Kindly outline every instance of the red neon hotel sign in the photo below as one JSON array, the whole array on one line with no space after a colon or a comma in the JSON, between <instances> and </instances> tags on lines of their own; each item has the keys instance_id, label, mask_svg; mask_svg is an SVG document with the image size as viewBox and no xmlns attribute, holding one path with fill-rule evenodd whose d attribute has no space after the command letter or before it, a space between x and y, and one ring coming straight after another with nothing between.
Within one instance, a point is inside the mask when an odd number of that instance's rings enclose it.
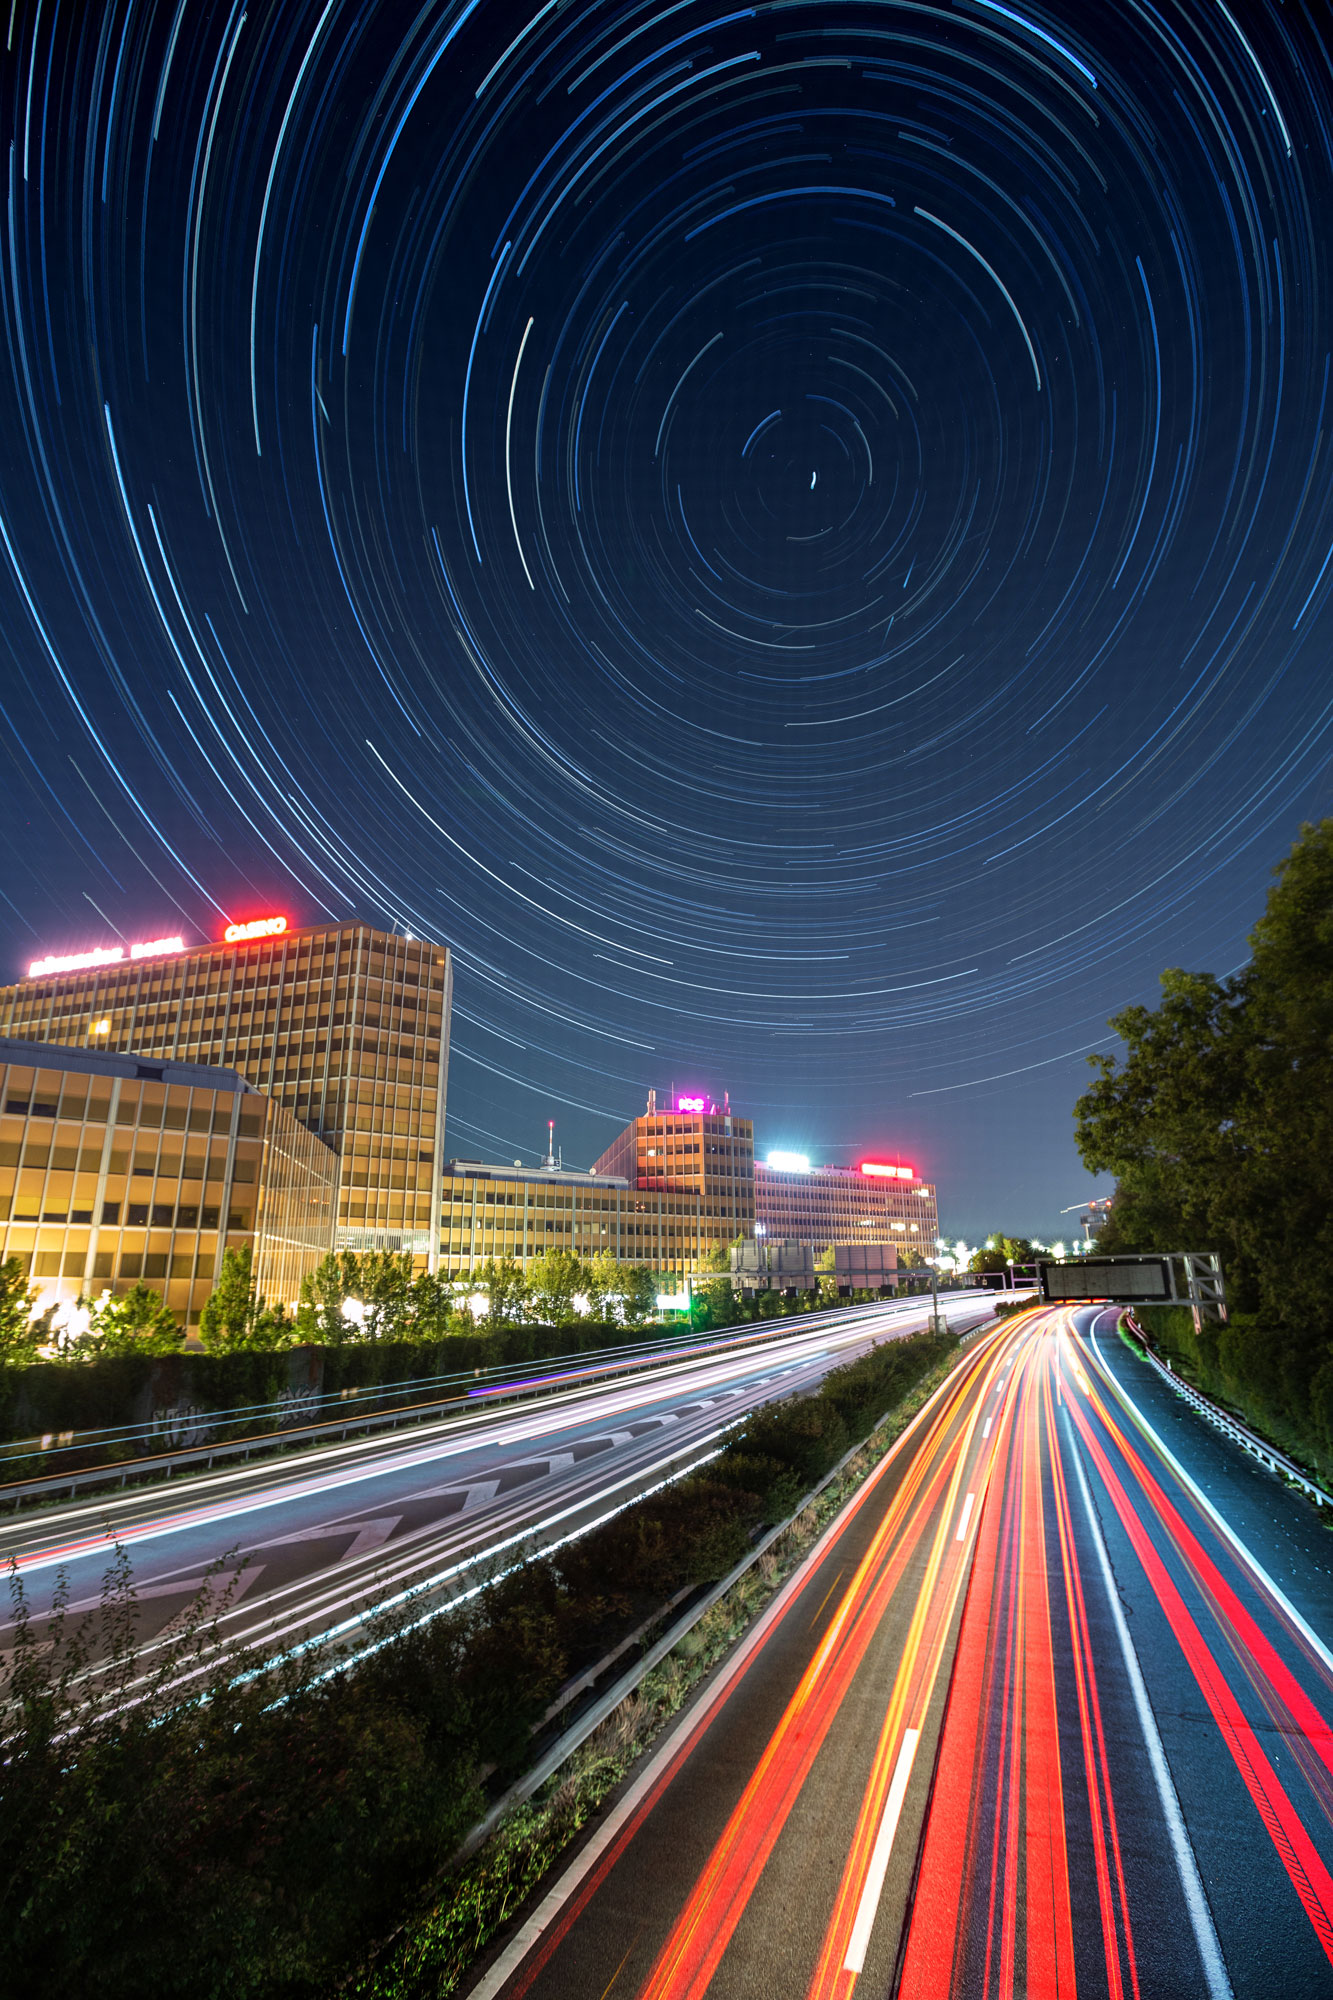
<instances>
[{"instance_id":1,"label":"red neon hotel sign","mask_svg":"<svg viewBox=\"0 0 1333 2000\"><path fill-rule=\"evenodd\" d=\"M260 938L280 935L287 930L287 920L285 916L272 915L243 923L229 923L224 932L224 941L231 943L245 942Z\"/></svg>"}]
</instances>

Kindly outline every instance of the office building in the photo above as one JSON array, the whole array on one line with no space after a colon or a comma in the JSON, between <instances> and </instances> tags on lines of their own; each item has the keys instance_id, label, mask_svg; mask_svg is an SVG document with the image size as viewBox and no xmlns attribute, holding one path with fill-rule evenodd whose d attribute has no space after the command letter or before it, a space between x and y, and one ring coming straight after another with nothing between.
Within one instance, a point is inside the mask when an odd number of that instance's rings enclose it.
<instances>
[{"instance_id":1,"label":"office building","mask_svg":"<svg viewBox=\"0 0 1333 2000\"><path fill-rule=\"evenodd\" d=\"M775 1153L754 1166L754 1209L756 1234L812 1243L817 1255L838 1244L884 1243L928 1258L934 1251L939 1228L935 1186L919 1178L912 1167L883 1161L865 1161L854 1167L812 1165L799 1155Z\"/></svg>"},{"instance_id":2,"label":"office building","mask_svg":"<svg viewBox=\"0 0 1333 2000\"><path fill-rule=\"evenodd\" d=\"M635 1192L693 1202L698 1226L691 1246L695 1264L717 1250L755 1233L755 1192L753 1128L751 1121L733 1115L726 1095L720 1107L708 1094L666 1094L660 1109L657 1091L652 1091L645 1114L631 1122L596 1162L597 1173L622 1177Z\"/></svg>"},{"instance_id":3,"label":"office building","mask_svg":"<svg viewBox=\"0 0 1333 2000\"><path fill-rule=\"evenodd\" d=\"M353 923L291 930L281 915L228 925L218 941L194 946L176 936L37 959L24 980L0 991L0 1036L231 1068L315 1133L338 1157L336 1247L412 1251L421 1268L434 1268L438 1245L452 976L447 949Z\"/></svg>"},{"instance_id":4,"label":"office building","mask_svg":"<svg viewBox=\"0 0 1333 2000\"><path fill-rule=\"evenodd\" d=\"M598 1169L585 1172L566 1168L521 1168L455 1159L447 1164L442 1212L441 1269L466 1274L492 1257L525 1262L547 1249L560 1248L587 1258L605 1250L619 1261L682 1275L698 1267L701 1243L711 1248L713 1224L698 1193L638 1188L625 1178Z\"/></svg>"},{"instance_id":5,"label":"office building","mask_svg":"<svg viewBox=\"0 0 1333 2000\"><path fill-rule=\"evenodd\" d=\"M252 1248L257 1292L272 1302L295 1303L302 1279L333 1244L338 1158L275 1100L252 1088L232 1069L0 1039L0 1258L16 1257L44 1306L125 1289L141 1277L158 1290L183 1327L196 1326L227 1247Z\"/></svg>"}]
</instances>

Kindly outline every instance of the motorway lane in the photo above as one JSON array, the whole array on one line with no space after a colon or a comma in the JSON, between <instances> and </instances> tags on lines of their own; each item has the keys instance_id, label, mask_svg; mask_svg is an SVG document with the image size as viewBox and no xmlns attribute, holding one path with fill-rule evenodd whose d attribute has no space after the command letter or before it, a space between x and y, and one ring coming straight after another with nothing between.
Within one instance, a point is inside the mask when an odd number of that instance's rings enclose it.
<instances>
[{"instance_id":1,"label":"motorway lane","mask_svg":"<svg viewBox=\"0 0 1333 2000\"><path fill-rule=\"evenodd\" d=\"M982 1523L976 1575L964 1617L899 1991L908 2000L995 1993L1206 1994L1329 1996L1333 1987L1333 1654L1262 1566L1269 1551L1225 1532L1100 1358L1114 1313L1040 1315L1020 1373ZM1319 1626L1333 1633L1333 1603L1325 1590ZM1301 1579L1307 1602L1319 1595L1317 1578Z\"/></svg>"},{"instance_id":2,"label":"motorway lane","mask_svg":"<svg viewBox=\"0 0 1333 2000\"><path fill-rule=\"evenodd\" d=\"M229 1642L273 1645L302 1633L330 1631L391 1589L466 1589L477 1561L507 1547L568 1534L715 1447L722 1432L763 1401L805 1390L876 1341L920 1329L924 1300L796 1320L791 1334L640 1373L384 1435L173 1481L171 1485L107 1495L10 1521L0 1533L40 1618L63 1569L75 1608L96 1604L112 1540L118 1538L131 1557L144 1643L150 1645L198 1588L210 1565L227 1558L216 1585L232 1581L233 1600L222 1627ZM947 1305L956 1318L974 1321L985 1299L958 1294Z\"/></svg>"},{"instance_id":3,"label":"motorway lane","mask_svg":"<svg viewBox=\"0 0 1333 2000\"><path fill-rule=\"evenodd\" d=\"M568 2000L586 1994L676 2000L898 1993L905 2000L991 2000L991 1996L1272 1996L1302 2000L1333 1994L1333 1634L1329 1560L1306 1503L1272 1484L1258 1507L1248 1460L1211 1456L1208 1493L1135 1401L1149 1372L1118 1347L1112 1311L1033 1311L982 1344L679 1726L476 1990L477 2000ZM1275 1511L1285 1532L1262 1532Z\"/></svg>"},{"instance_id":4,"label":"motorway lane","mask_svg":"<svg viewBox=\"0 0 1333 2000\"><path fill-rule=\"evenodd\" d=\"M862 1962L873 1992L886 1991L907 1896L984 1477L991 1453L992 1403L1022 1337L1005 1331L982 1337L825 1535L477 1989L479 1995L554 2000L614 1991L616 1996L797 1996L808 1991L831 1935ZM880 1838L887 1814L899 1837Z\"/></svg>"}]
</instances>

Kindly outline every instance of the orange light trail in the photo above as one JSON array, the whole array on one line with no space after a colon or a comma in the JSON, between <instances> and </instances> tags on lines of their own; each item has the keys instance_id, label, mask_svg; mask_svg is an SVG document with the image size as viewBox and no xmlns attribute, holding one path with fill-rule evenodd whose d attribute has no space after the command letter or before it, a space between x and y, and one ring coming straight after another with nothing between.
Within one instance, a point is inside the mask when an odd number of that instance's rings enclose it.
<instances>
[{"instance_id":1,"label":"orange light trail","mask_svg":"<svg viewBox=\"0 0 1333 2000\"><path fill-rule=\"evenodd\" d=\"M948 1619L929 1618L933 1586L957 1524L955 1501L983 1399L958 1423L959 1404L973 1385L969 1369L941 1408L837 1608L828 1629L642 1989L642 2000L697 2000L705 1993L868 1647L931 1520L940 1513L924 1584L918 1594L868 1793L869 1803L858 1820L856 1849L835 1918L845 1954L859 1886L868 1868L870 1829L878 1823L889 1782L908 1692L932 1622L937 1642L925 1655L937 1661ZM986 1357L991 1377L1003 1366L1003 1354L994 1350Z\"/></svg>"}]
</instances>

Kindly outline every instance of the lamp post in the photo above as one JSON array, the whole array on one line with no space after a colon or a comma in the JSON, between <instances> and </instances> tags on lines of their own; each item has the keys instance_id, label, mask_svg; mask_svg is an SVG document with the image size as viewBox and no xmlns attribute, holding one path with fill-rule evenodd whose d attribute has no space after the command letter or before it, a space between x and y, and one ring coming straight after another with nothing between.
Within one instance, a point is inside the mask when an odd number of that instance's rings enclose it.
<instances>
[{"instance_id":1,"label":"lamp post","mask_svg":"<svg viewBox=\"0 0 1333 2000\"><path fill-rule=\"evenodd\" d=\"M938 1306L938 1283L940 1267L940 1253L946 1249L945 1239L936 1238L936 1255L930 1260L932 1273L932 1299L933 1303L932 1320L932 1332L937 1335L941 1330Z\"/></svg>"}]
</instances>

